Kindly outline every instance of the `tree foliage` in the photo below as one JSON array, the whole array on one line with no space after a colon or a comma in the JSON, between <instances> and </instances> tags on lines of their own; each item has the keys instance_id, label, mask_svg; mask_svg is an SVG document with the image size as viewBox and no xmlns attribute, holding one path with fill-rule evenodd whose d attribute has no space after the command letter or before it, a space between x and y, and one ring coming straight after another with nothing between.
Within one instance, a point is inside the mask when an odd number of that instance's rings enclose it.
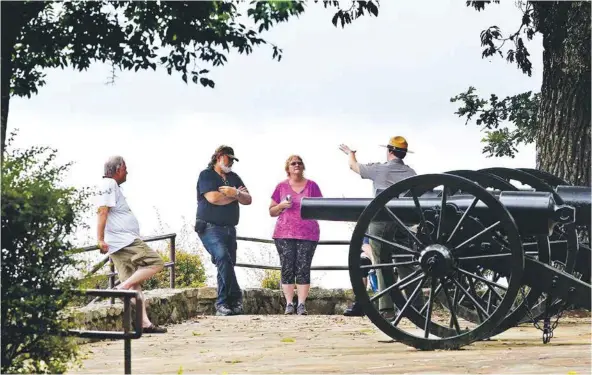
<instances>
[{"instance_id":1,"label":"tree foliage","mask_svg":"<svg viewBox=\"0 0 592 375\"><path fill-rule=\"evenodd\" d=\"M2 372L36 373L40 372L59 373L66 371L69 362L76 357L76 345L69 339L63 336L70 327L62 311L73 297L69 292L74 280L66 275L75 268L75 262L66 252L73 247L68 239L80 224L81 212L87 209L88 191L61 186L63 177L70 165L55 166L56 151L45 147L34 147L26 150L5 151L1 191L2 236L1 243L2 346L1 361Z\"/></svg>"},{"instance_id":2,"label":"tree foliage","mask_svg":"<svg viewBox=\"0 0 592 375\"><path fill-rule=\"evenodd\" d=\"M466 92L451 98L451 102L459 101L464 105L455 112L459 117L466 117L465 125L477 114L476 124L482 127L486 134L482 141L486 144L483 149L483 153L492 156L500 157L505 156L514 157L520 144L528 144L534 142L536 135L540 93L527 92L513 96L509 96L501 100L495 94L491 94L489 100L481 99L474 93L475 88L471 86ZM514 124L513 129L502 125L506 120Z\"/></svg>"},{"instance_id":3,"label":"tree foliage","mask_svg":"<svg viewBox=\"0 0 592 375\"><path fill-rule=\"evenodd\" d=\"M85 70L95 61L108 62L117 69L130 70L165 68L169 74L178 73L185 82L191 81L209 87L214 87L214 82L207 77L209 70L203 66L219 66L227 63L227 53L231 50L247 54L252 53L255 46L269 43L258 34L272 26L304 11L303 2L254 2L245 12L254 25L250 28L241 22L243 14L236 3L203 1L187 2L115 2L105 1L89 2L75 1L64 3L45 2L37 16L27 23L15 44L14 69L11 90L14 95L30 95L37 92L39 87L45 84L43 70L47 68L64 68L69 66L80 71ZM272 44L274 58L281 59L281 50Z\"/></svg>"},{"instance_id":4,"label":"tree foliage","mask_svg":"<svg viewBox=\"0 0 592 375\"><path fill-rule=\"evenodd\" d=\"M2 57L3 71L2 110L3 148L7 122L9 97L13 95L31 97L45 84L44 69L71 67L80 71L85 70L95 61L112 64L113 70L110 80L114 81L117 70L155 70L160 66L170 75L177 73L185 83L191 82L214 89L215 83L208 75L210 69L226 64L230 50L249 55L257 46L266 45L272 49L272 58L281 60L283 51L279 47L263 38L261 34L276 25L305 12L305 1L191 1L187 2L171 1L124 2L103 0L99 1L45 2L2 2ZM341 21L342 27L365 13L378 15L378 1L352 1L349 8L341 9L338 1L323 1L324 7L338 7L333 22Z\"/></svg>"},{"instance_id":5,"label":"tree foliage","mask_svg":"<svg viewBox=\"0 0 592 375\"><path fill-rule=\"evenodd\" d=\"M461 105L455 113L469 121L476 116L476 122L487 134L482 140L486 145L482 151L490 156L514 156L519 144L537 142L537 167L557 175L575 184L590 185L590 149L590 2L540 2L519 0L516 4L523 13L516 30L505 36L497 25L492 25L480 34L483 58L499 56L516 65L523 72L531 77L532 69L527 43L538 33L543 39L543 81L540 93L526 92L500 100L496 95L490 95L489 100L478 98L473 87L452 98L451 102L459 101ZM467 5L480 11L493 1L467 1ZM500 125L504 121L510 122L512 128Z\"/></svg>"},{"instance_id":6,"label":"tree foliage","mask_svg":"<svg viewBox=\"0 0 592 375\"><path fill-rule=\"evenodd\" d=\"M451 98L450 102L461 102L461 107L454 113L461 117L466 117L466 125L475 115L479 115L476 122L486 134L482 141L485 145L482 152L488 156L501 157L505 156L514 157L520 144L528 144L535 141L536 136L538 109L540 102L540 93L527 92L507 97L502 100L495 94L490 95L489 100L480 98L475 93L476 89L471 85L467 91ZM518 1L517 5L522 11L521 21L517 30L505 36L499 26L493 25L482 31L480 37L483 58L499 56L516 65L521 71L531 77L532 72L532 65L525 41L532 40L537 31L535 12L532 2ZM466 5L480 11L485 9L486 5L500 2L496 1L467 1ZM504 121L509 121L513 127L501 126ZM504 49L506 43L510 44L510 48Z\"/></svg>"}]
</instances>

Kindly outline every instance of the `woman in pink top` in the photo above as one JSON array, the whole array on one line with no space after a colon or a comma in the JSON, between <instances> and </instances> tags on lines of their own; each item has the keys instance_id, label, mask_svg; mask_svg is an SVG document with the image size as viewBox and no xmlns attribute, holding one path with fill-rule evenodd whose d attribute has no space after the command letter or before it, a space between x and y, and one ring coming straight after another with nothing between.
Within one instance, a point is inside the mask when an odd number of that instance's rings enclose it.
<instances>
[{"instance_id":1,"label":"woman in pink top","mask_svg":"<svg viewBox=\"0 0 592 375\"><path fill-rule=\"evenodd\" d=\"M287 302L285 314L292 314L296 311L298 315L307 315L305 303L310 287L310 270L312 259L320 236L319 223L315 220L303 220L300 215L301 198L306 197L322 197L320 189L314 181L306 179L303 174L305 167L301 157L297 155L292 155L286 160L285 168L288 178L277 185L272 195L269 210L271 217L278 217L273 236L279 256L281 265L281 279L282 287ZM294 282L297 286L298 296L298 304L295 309L293 302L294 292Z\"/></svg>"}]
</instances>

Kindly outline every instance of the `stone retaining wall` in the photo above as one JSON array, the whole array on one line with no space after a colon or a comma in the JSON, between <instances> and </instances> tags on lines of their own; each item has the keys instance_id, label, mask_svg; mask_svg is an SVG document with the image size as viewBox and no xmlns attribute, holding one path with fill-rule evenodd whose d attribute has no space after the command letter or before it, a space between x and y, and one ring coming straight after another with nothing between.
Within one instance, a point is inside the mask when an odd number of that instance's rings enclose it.
<instances>
[{"instance_id":1,"label":"stone retaining wall","mask_svg":"<svg viewBox=\"0 0 592 375\"><path fill-rule=\"evenodd\" d=\"M153 323L160 325L179 323L200 315L211 315L215 314L214 303L217 295L216 288L209 287L201 288L165 289L150 290L145 292L148 315ZM100 302L90 304L84 307L73 310L70 314L81 330L123 331L123 303L116 299L113 305L108 304L110 300L106 299ZM333 315L343 313L353 300L352 290L311 288L306 305L309 314ZM243 302L245 314L283 314L286 302L281 291L268 289L244 289L243 294Z\"/></svg>"}]
</instances>

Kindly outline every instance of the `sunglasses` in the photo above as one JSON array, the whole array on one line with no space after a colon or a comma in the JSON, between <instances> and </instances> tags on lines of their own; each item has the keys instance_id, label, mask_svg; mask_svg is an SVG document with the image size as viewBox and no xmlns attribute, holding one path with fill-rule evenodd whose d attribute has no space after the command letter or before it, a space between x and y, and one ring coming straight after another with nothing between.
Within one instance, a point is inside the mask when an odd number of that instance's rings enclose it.
<instances>
[{"instance_id":1,"label":"sunglasses","mask_svg":"<svg viewBox=\"0 0 592 375\"><path fill-rule=\"evenodd\" d=\"M291 162L290 165L292 166L303 165L303 163L299 161L295 162Z\"/></svg>"}]
</instances>

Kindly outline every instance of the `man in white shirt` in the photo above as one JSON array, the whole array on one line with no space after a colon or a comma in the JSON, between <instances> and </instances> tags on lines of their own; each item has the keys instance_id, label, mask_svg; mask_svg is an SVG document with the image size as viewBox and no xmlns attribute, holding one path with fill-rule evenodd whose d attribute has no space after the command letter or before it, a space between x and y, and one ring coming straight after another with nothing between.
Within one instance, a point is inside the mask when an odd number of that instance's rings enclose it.
<instances>
[{"instance_id":1,"label":"man in white shirt","mask_svg":"<svg viewBox=\"0 0 592 375\"><path fill-rule=\"evenodd\" d=\"M131 289L141 292L141 283L150 278L163 269L164 263L161 257L141 240L140 235L139 224L135 216L130 209L119 186L126 181L127 169L124 159L120 156L113 156L108 159L104 166L104 175L98 195L98 223L97 228L98 246L102 254L108 253L118 273L121 284L115 289L127 290ZM142 325L144 333L166 333L166 328L156 326L148 318L145 304L143 304L143 320Z\"/></svg>"}]
</instances>

